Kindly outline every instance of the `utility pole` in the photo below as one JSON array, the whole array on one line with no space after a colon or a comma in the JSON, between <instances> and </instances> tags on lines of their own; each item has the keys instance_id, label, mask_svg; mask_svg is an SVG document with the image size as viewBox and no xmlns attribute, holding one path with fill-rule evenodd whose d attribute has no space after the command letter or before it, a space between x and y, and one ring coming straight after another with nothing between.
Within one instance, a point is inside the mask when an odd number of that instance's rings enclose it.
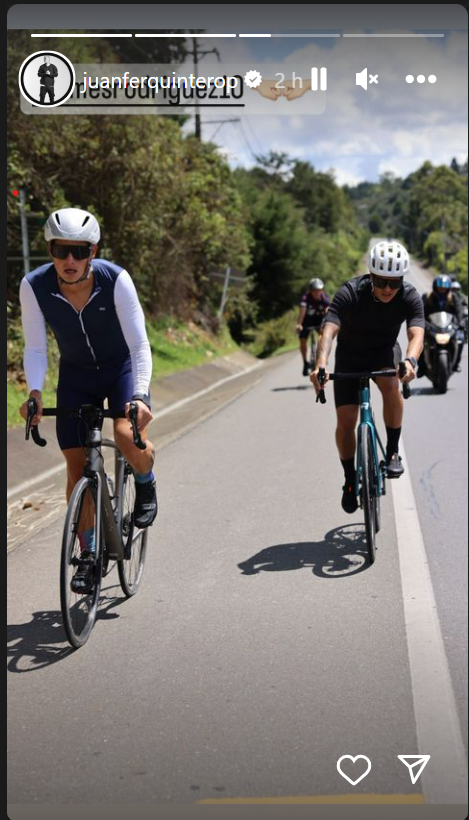
<instances>
[{"instance_id":1,"label":"utility pole","mask_svg":"<svg viewBox=\"0 0 469 820\"><path fill-rule=\"evenodd\" d=\"M26 209L26 197L24 189L20 189L19 194L20 216L22 241L23 263L24 275L28 274L30 271L29 244L28 239L28 233Z\"/></svg>"},{"instance_id":2,"label":"utility pole","mask_svg":"<svg viewBox=\"0 0 469 820\"><path fill-rule=\"evenodd\" d=\"M197 79L198 75L198 70L199 58L202 58L208 54L213 53L217 55L218 60L220 60L219 50L215 48L210 50L199 50L197 38L192 38L193 50L186 52L193 57L195 78ZM195 98L196 102L195 113L195 137L200 140L202 139L202 127L201 118L197 95Z\"/></svg>"},{"instance_id":3,"label":"utility pole","mask_svg":"<svg viewBox=\"0 0 469 820\"><path fill-rule=\"evenodd\" d=\"M226 267L225 278L222 295L219 309L218 314L218 318L221 320L223 313L224 307L226 303L229 283L231 271L231 267Z\"/></svg>"},{"instance_id":4,"label":"utility pole","mask_svg":"<svg viewBox=\"0 0 469 820\"><path fill-rule=\"evenodd\" d=\"M441 226L441 230L443 234L443 274L447 273L446 272L446 247L447 243L446 228L446 222L444 212L442 216Z\"/></svg>"}]
</instances>

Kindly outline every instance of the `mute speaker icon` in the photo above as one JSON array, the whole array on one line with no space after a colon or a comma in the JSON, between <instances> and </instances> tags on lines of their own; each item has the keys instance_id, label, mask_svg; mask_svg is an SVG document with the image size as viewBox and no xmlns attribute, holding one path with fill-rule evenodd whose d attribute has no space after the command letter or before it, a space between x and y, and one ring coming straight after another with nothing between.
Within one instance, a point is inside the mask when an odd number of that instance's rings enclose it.
<instances>
[{"instance_id":1,"label":"mute speaker icon","mask_svg":"<svg viewBox=\"0 0 469 820\"><path fill-rule=\"evenodd\" d=\"M356 73L356 85L358 85L362 87L366 90L367 90L368 82L368 77L367 68L366 68L361 71L362 72Z\"/></svg>"},{"instance_id":2,"label":"mute speaker icon","mask_svg":"<svg viewBox=\"0 0 469 820\"><path fill-rule=\"evenodd\" d=\"M378 74L375 75L371 74L368 75L368 71L366 67L360 72L356 74L356 84L362 87L367 91L368 83L368 79L370 85L374 83L378 85Z\"/></svg>"}]
</instances>

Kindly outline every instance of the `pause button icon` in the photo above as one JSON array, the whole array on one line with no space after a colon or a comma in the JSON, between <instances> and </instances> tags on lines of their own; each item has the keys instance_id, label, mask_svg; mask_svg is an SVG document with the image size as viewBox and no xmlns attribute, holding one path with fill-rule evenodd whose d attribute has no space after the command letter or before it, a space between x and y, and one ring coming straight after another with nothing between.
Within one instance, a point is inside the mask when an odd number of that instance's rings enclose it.
<instances>
[{"instance_id":1,"label":"pause button icon","mask_svg":"<svg viewBox=\"0 0 469 820\"><path fill-rule=\"evenodd\" d=\"M311 88L313 92L319 90L323 91L327 90L327 70L324 66L319 69L316 67L312 67L311 72Z\"/></svg>"}]
</instances>

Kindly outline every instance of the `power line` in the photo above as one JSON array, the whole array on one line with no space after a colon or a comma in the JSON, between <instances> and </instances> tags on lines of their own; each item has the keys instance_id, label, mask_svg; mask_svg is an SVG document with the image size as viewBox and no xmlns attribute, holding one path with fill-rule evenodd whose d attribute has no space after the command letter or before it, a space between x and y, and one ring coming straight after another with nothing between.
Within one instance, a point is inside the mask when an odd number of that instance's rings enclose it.
<instances>
[{"instance_id":1,"label":"power line","mask_svg":"<svg viewBox=\"0 0 469 820\"><path fill-rule=\"evenodd\" d=\"M245 143L249 153L250 153L253 159L257 161L257 156L252 147L250 143L244 128L243 123L240 119L239 125L239 129L242 137Z\"/></svg>"},{"instance_id":2,"label":"power line","mask_svg":"<svg viewBox=\"0 0 469 820\"><path fill-rule=\"evenodd\" d=\"M214 120L206 121L206 125L214 124L218 124L220 126L215 131L210 140L213 141L216 135L221 129L225 123L236 123L240 122L239 118L229 118L222 120Z\"/></svg>"},{"instance_id":3,"label":"power line","mask_svg":"<svg viewBox=\"0 0 469 820\"><path fill-rule=\"evenodd\" d=\"M256 133L251 121L250 117L246 116L245 115L244 120L258 148L258 153L261 155L264 149L259 140Z\"/></svg>"}]
</instances>

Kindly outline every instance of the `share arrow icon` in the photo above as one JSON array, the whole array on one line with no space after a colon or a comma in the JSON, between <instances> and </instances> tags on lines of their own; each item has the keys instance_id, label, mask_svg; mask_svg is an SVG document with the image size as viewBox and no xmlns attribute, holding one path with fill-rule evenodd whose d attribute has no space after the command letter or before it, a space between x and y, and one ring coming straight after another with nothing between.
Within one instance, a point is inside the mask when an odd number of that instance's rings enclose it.
<instances>
[{"instance_id":1,"label":"share arrow icon","mask_svg":"<svg viewBox=\"0 0 469 820\"><path fill-rule=\"evenodd\" d=\"M415 784L430 759L431 755L398 755L398 758L408 767L412 784Z\"/></svg>"}]
</instances>

